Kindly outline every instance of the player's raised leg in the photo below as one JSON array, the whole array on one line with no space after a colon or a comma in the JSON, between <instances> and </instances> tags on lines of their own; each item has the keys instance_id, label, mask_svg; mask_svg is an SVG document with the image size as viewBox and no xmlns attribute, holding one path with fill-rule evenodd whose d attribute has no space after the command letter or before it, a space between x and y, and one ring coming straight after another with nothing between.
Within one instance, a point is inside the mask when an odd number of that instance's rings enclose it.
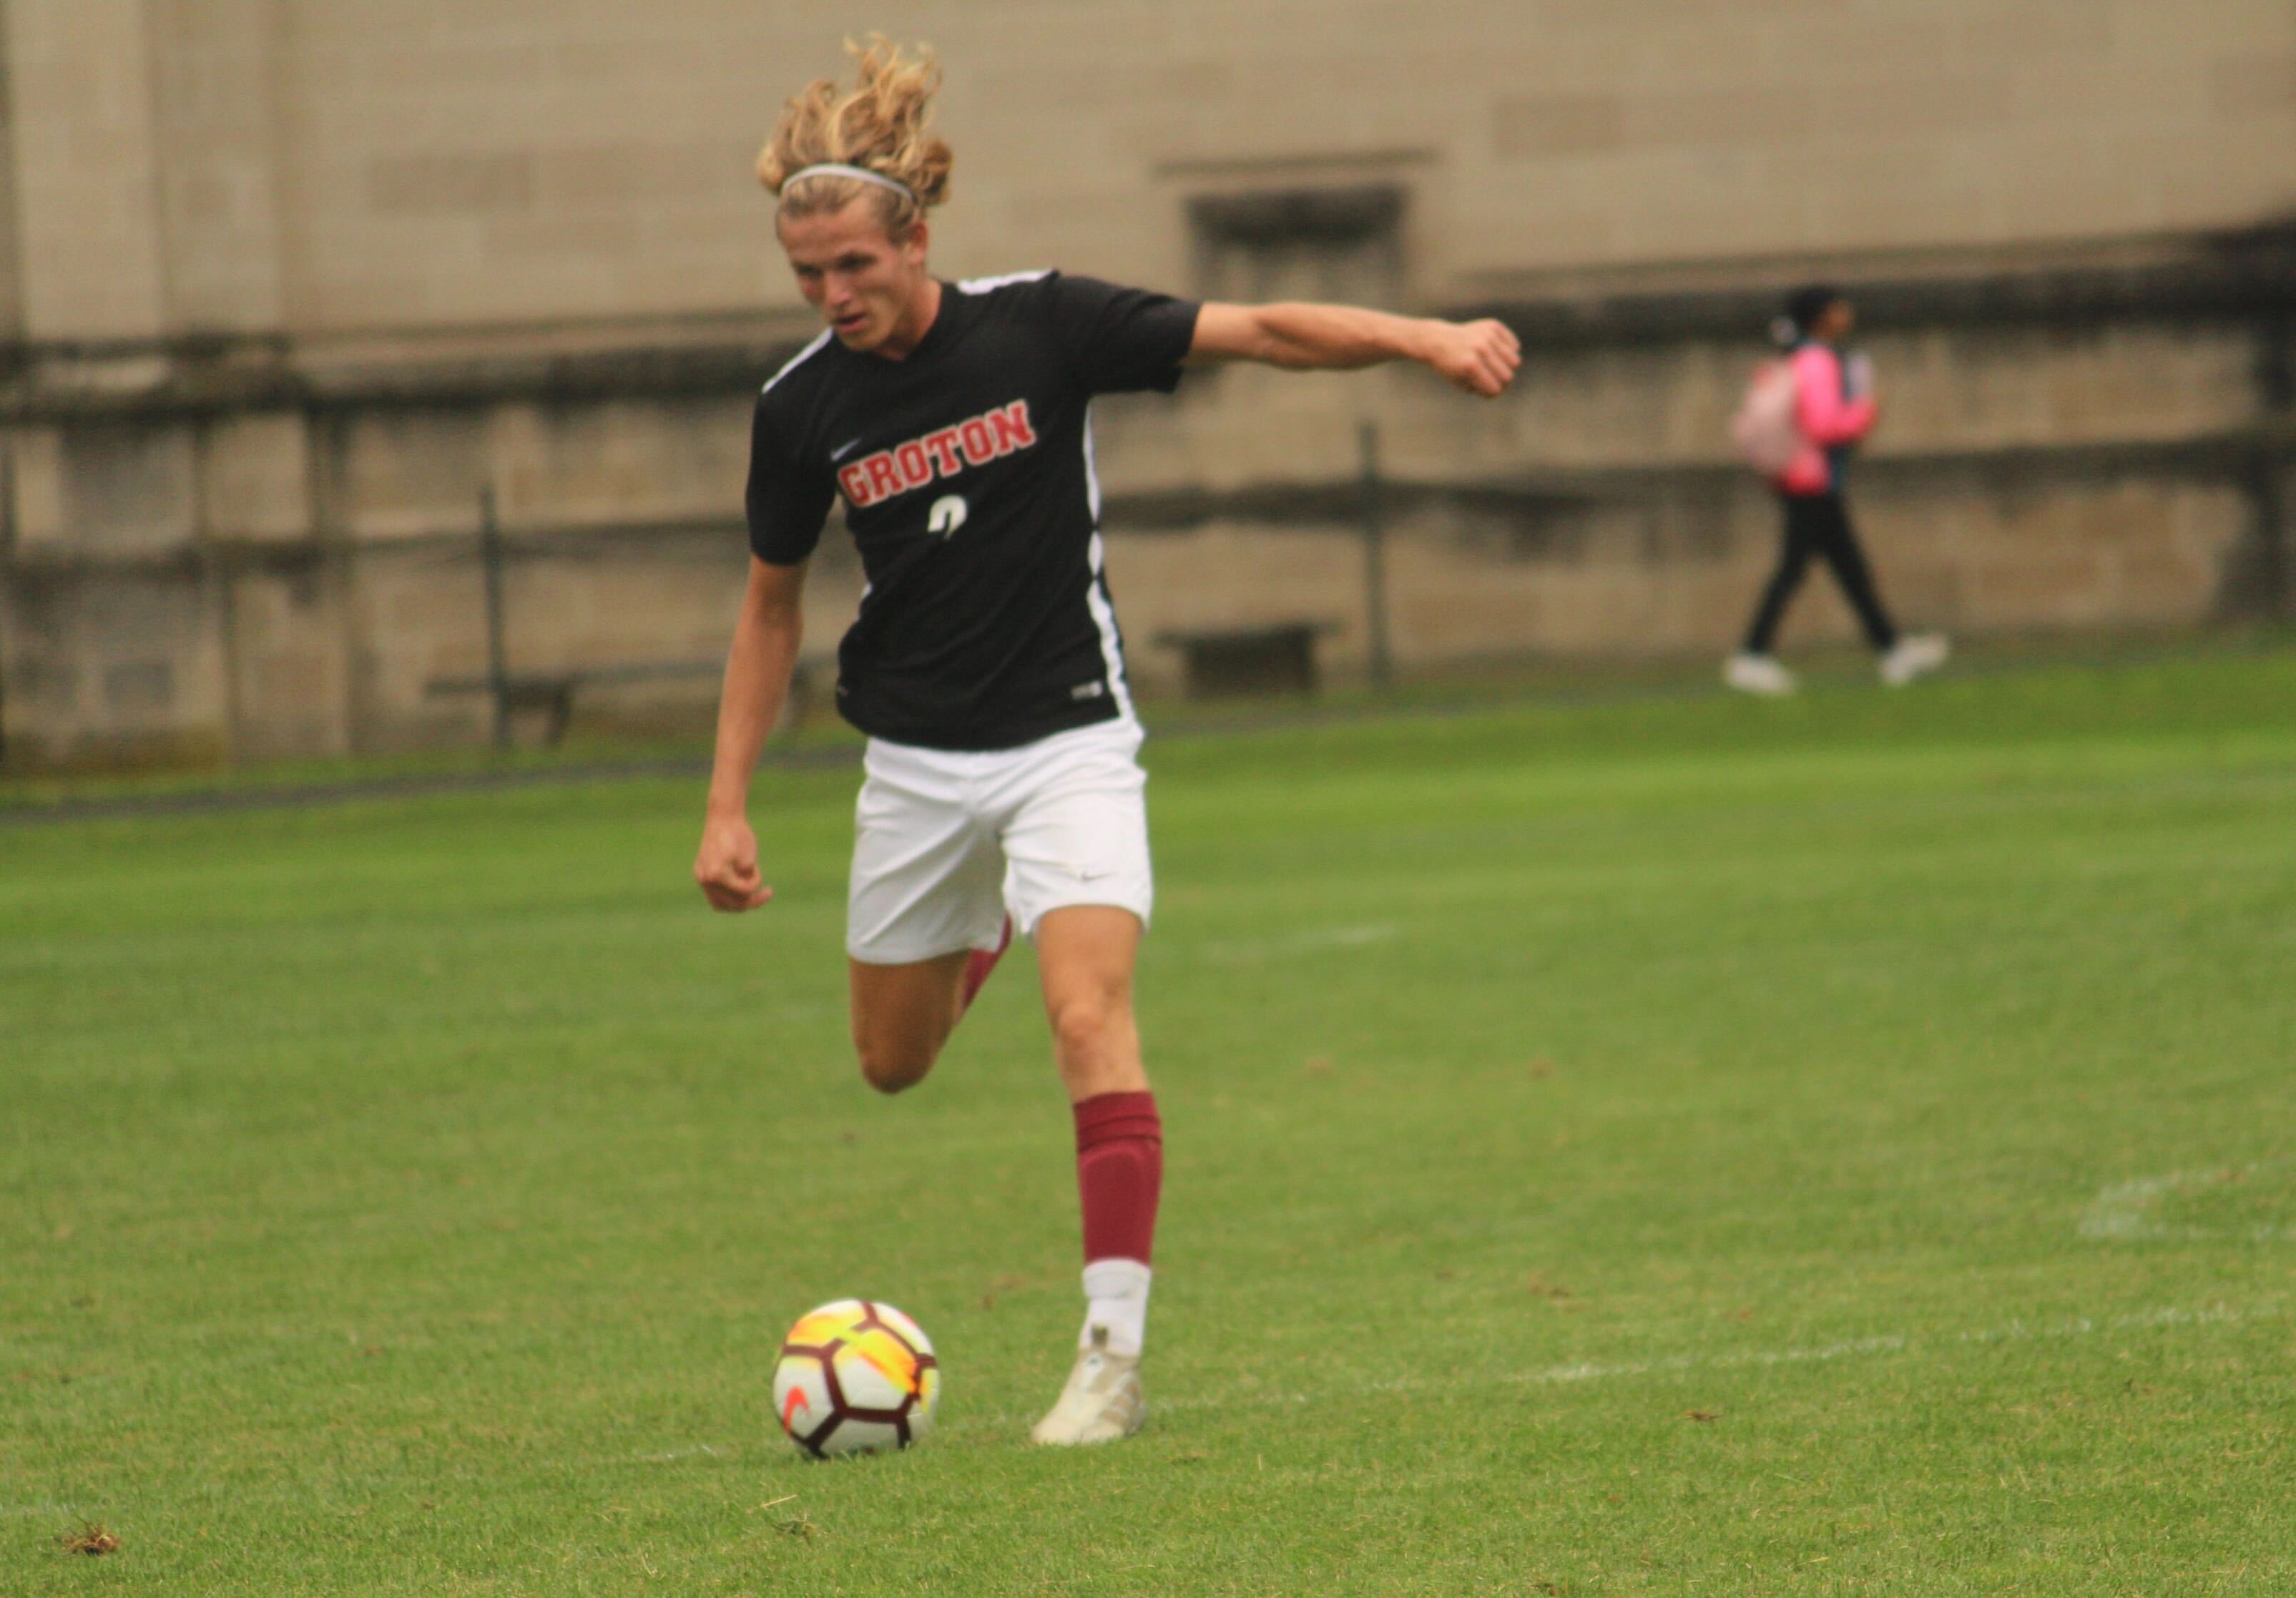
<instances>
[{"instance_id":1,"label":"player's raised leg","mask_svg":"<svg viewBox=\"0 0 2296 1598\"><path fill-rule=\"evenodd\" d=\"M1162 1175L1161 1127L1145 1074L1132 1002L1133 972L1141 931L1140 919L1128 909L1079 905L1046 913L1037 926L1037 941L1057 1063L1074 1113L1084 1242L1086 1310L1076 1363L1060 1398L1031 1433L1038 1444L1070 1445L1114 1440L1137 1430L1147 1413L1139 1374L1151 1278L1152 1240Z\"/></svg>"},{"instance_id":2,"label":"player's raised leg","mask_svg":"<svg viewBox=\"0 0 2296 1598\"><path fill-rule=\"evenodd\" d=\"M873 740L864 755L865 779L856 808L857 829L849 892L848 936L852 1033L863 1075L879 1091L898 1094L927 1076L978 986L973 978L983 953L1001 947L1006 921L1002 886L1005 865L994 825L967 806L965 762L947 753Z\"/></svg>"},{"instance_id":3,"label":"player's raised leg","mask_svg":"<svg viewBox=\"0 0 2296 1598\"><path fill-rule=\"evenodd\" d=\"M849 982L852 1034L861 1070L870 1086L890 1094L914 1086L928 1074L965 1007L963 986L973 951L961 951L919 962L888 966L851 960Z\"/></svg>"}]
</instances>

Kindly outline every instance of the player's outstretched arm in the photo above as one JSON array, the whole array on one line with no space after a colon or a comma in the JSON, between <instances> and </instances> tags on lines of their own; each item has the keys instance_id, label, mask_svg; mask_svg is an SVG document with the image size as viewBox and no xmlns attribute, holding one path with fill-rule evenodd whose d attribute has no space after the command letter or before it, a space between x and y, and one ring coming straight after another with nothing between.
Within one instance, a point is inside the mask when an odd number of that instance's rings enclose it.
<instances>
[{"instance_id":1,"label":"player's outstretched arm","mask_svg":"<svg viewBox=\"0 0 2296 1598\"><path fill-rule=\"evenodd\" d=\"M780 567L753 557L746 592L729 655L721 701L714 762L702 837L694 868L694 877L712 907L727 913L753 909L771 899L773 890L761 881L756 840L746 813L750 774L784 704L802 638L801 600L806 567Z\"/></svg>"},{"instance_id":2,"label":"player's outstretched arm","mask_svg":"<svg viewBox=\"0 0 2296 1598\"><path fill-rule=\"evenodd\" d=\"M1484 397L1495 397L1509 387L1521 365L1521 343L1511 329L1493 319L1462 324L1401 316L1358 307L1310 303L1283 303L1252 306L1210 302L1201 306L1188 357L1190 364L1245 359L1293 370L1355 369L1394 360L1411 360L1428 365L1456 386Z\"/></svg>"}]
</instances>

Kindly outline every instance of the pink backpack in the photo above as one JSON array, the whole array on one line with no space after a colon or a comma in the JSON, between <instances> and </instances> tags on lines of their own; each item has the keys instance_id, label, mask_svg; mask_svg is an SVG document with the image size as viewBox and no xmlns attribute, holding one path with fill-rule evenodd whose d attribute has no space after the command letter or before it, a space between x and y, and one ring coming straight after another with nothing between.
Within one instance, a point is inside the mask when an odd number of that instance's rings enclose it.
<instances>
[{"instance_id":1,"label":"pink backpack","mask_svg":"<svg viewBox=\"0 0 2296 1598\"><path fill-rule=\"evenodd\" d=\"M1798 382L1791 360L1780 357L1761 363L1751 375L1730 429L1739 455L1766 477L1778 478L1790 468L1806 446L1797 421Z\"/></svg>"}]
</instances>

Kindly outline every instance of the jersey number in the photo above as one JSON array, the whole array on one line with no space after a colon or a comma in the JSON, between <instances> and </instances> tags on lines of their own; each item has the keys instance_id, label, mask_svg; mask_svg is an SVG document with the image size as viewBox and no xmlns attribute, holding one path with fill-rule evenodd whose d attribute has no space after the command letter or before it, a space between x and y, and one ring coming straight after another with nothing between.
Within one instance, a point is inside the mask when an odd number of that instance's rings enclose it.
<instances>
[{"instance_id":1,"label":"jersey number","mask_svg":"<svg viewBox=\"0 0 2296 1598\"><path fill-rule=\"evenodd\" d=\"M931 534L947 539L965 523L968 513L967 503L962 496L949 495L938 499L930 508L927 530Z\"/></svg>"}]
</instances>

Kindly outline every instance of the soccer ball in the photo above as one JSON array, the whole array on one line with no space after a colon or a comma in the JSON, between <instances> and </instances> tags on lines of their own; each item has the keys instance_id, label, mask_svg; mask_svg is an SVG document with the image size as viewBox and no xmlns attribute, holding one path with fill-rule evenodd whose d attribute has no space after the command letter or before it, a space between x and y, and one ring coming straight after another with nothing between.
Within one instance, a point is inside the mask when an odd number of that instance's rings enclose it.
<instances>
[{"instance_id":1,"label":"soccer ball","mask_svg":"<svg viewBox=\"0 0 2296 1598\"><path fill-rule=\"evenodd\" d=\"M905 1446L930 1430L940 1391L940 1372L931 1342L914 1321L890 1305L849 1299L824 1305L800 1317L783 1340L775 1373L774 1403L780 1423L800 1447L816 1458Z\"/></svg>"}]
</instances>

